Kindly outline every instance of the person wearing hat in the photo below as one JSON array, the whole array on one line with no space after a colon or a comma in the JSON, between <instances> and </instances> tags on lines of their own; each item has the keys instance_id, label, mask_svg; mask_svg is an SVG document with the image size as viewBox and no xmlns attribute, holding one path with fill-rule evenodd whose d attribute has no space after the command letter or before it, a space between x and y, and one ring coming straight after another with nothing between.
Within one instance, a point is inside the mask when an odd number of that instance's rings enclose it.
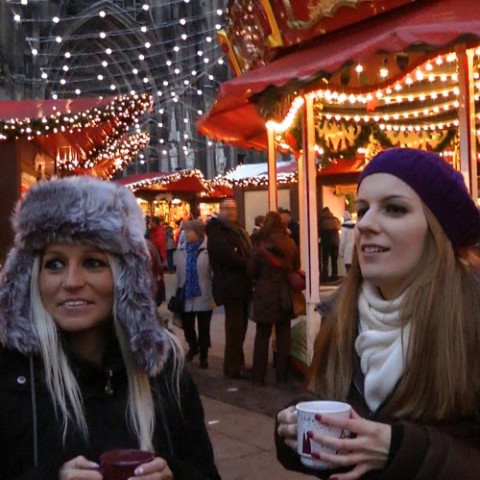
<instances>
[{"instance_id":1,"label":"person wearing hat","mask_svg":"<svg viewBox=\"0 0 480 480\"><path fill-rule=\"evenodd\" d=\"M332 310L324 321L315 343L309 387L311 398L347 401L354 409L349 419L338 420L323 414L318 422L351 432L351 437L339 439L312 433L312 439L333 449L338 455L319 454L318 458L336 465L334 470L312 471L303 466L296 451L296 414L293 406L278 412L275 432L278 458L286 468L308 472L313 476L338 480L365 479L425 479L446 480L457 476L471 480L480 478L480 298L478 257L473 255L472 248L480 239L480 213L465 187L463 176L436 154L416 149L394 148L378 154L359 176L356 204L357 222L355 229L356 256Z\"/></svg>"},{"instance_id":2,"label":"person wearing hat","mask_svg":"<svg viewBox=\"0 0 480 480\"><path fill-rule=\"evenodd\" d=\"M212 274L209 261L207 246L207 238L205 234L205 226L201 220L195 219L184 222L185 237L186 241L185 245L179 248L177 254L177 270L176 283L177 289L183 286L185 302L184 310L181 316L185 339L190 347L185 358L190 362L199 353L200 368L204 369L208 368L208 352L210 345L210 325L213 309L215 305L212 293ZM198 335L195 327L196 319L198 323Z\"/></svg>"},{"instance_id":3,"label":"person wearing hat","mask_svg":"<svg viewBox=\"0 0 480 480\"><path fill-rule=\"evenodd\" d=\"M154 296L154 283L150 257L144 238L144 218L133 194L126 188L89 177L70 177L37 182L18 204L12 220L15 238L0 275L0 473L4 479L70 479L101 480L99 455L108 450L121 448L147 450L155 454L154 460L138 467L134 476L139 479L220 479L205 424L203 410L197 389L192 379L183 367L182 355L174 337L159 322Z\"/></svg>"}]
</instances>

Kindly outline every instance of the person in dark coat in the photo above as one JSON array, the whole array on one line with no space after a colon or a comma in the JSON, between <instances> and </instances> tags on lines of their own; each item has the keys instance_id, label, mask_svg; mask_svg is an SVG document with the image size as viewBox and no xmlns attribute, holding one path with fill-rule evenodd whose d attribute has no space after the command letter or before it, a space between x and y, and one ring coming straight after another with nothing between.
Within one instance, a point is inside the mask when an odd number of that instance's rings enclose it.
<instances>
[{"instance_id":1,"label":"person in dark coat","mask_svg":"<svg viewBox=\"0 0 480 480\"><path fill-rule=\"evenodd\" d=\"M320 218L320 226L319 224L321 247L321 278L324 282L337 280L338 276L338 261L340 237L339 231L341 226L340 221L333 214L327 206L321 209ZM329 262L331 265L331 276L329 276Z\"/></svg>"},{"instance_id":2,"label":"person in dark coat","mask_svg":"<svg viewBox=\"0 0 480 480\"><path fill-rule=\"evenodd\" d=\"M253 320L256 324L256 331L253 356L252 377L252 382L259 385L264 384L268 361L269 340L275 326L276 350L276 382L283 383L287 381L290 344L290 326L292 314L283 310L281 296L283 288L288 287L288 273L300 267L300 256L295 243L283 225L280 214L272 211L267 213L265 223L260 232L260 242L254 249L247 268L247 272L254 282L253 309Z\"/></svg>"},{"instance_id":3,"label":"person in dark coat","mask_svg":"<svg viewBox=\"0 0 480 480\"><path fill-rule=\"evenodd\" d=\"M283 208L279 208L279 212L281 216L283 225L288 229L289 233L296 244L297 248L299 248L300 238L300 229L299 222L292 218L290 210Z\"/></svg>"},{"instance_id":4,"label":"person in dark coat","mask_svg":"<svg viewBox=\"0 0 480 480\"><path fill-rule=\"evenodd\" d=\"M154 459L136 468L135 478L145 480L149 478L215 480L220 478L214 462L213 451L205 425L203 409L196 386L183 365L181 352L174 337L160 323L154 298L154 283L149 252L144 238L144 218L133 194L127 188L89 177L70 177L35 183L19 203L12 221L16 240L0 275L0 477L10 480L103 479L99 467L101 453L113 449L141 449L154 453Z\"/></svg>"},{"instance_id":5,"label":"person in dark coat","mask_svg":"<svg viewBox=\"0 0 480 480\"><path fill-rule=\"evenodd\" d=\"M315 458L333 464L335 469L315 471L304 466L297 450L297 428L295 407L291 406L278 413L275 433L278 459L286 468L306 472L321 479L416 480L424 479L447 480L458 477L468 480L480 479L480 318L479 259L471 253L480 236L480 213L465 186L463 176L434 152L394 147L375 156L359 176L356 203L355 254L351 269L316 339L310 375L310 398L344 401L353 405L350 418L338 420L324 414L317 420L331 429L339 428L351 433L350 438L333 438L313 432L311 440L330 448L335 454L319 453Z\"/></svg>"},{"instance_id":6,"label":"person in dark coat","mask_svg":"<svg viewBox=\"0 0 480 480\"><path fill-rule=\"evenodd\" d=\"M226 335L223 370L225 375L231 378L244 379L248 378L245 368L245 360L243 346L248 324L249 303L251 298L251 283L246 272L247 263L251 252L251 243L248 233L237 223L237 209L236 202L232 199L226 199L221 202L218 216L210 219L206 227L210 263L213 273L213 296L217 306L223 305L225 309L225 335Z\"/></svg>"},{"instance_id":7,"label":"person in dark coat","mask_svg":"<svg viewBox=\"0 0 480 480\"><path fill-rule=\"evenodd\" d=\"M174 231L171 225L167 223L164 224L166 236L166 245L167 265L168 273L175 273L175 268L174 255L176 248L174 237Z\"/></svg>"},{"instance_id":8,"label":"person in dark coat","mask_svg":"<svg viewBox=\"0 0 480 480\"><path fill-rule=\"evenodd\" d=\"M260 241L260 231L264 224L265 220L265 215L259 215L255 217L254 222L254 227L250 236L252 246L256 246Z\"/></svg>"}]
</instances>

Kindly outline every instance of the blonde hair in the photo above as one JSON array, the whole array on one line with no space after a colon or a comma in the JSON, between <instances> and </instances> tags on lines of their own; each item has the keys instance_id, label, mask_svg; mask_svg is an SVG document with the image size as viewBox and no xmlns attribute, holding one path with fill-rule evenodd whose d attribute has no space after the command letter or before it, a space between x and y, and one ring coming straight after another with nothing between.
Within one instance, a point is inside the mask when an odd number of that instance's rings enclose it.
<instances>
[{"instance_id":1,"label":"blonde hair","mask_svg":"<svg viewBox=\"0 0 480 480\"><path fill-rule=\"evenodd\" d=\"M451 243L431 211L424 205L425 214L429 227L422 260L406 281L406 292L400 315L403 327L411 318L412 333L407 354L409 361L403 376L385 407L387 412L396 418L409 417L413 419L437 421L449 419L456 415L466 416L477 411L480 392L480 322L477 315L480 310L480 287L475 271L478 266L478 260L469 249L455 252ZM357 303L362 280L358 259L355 254L352 267L340 292L337 305L317 338L311 374L311 389L330 398L346 400L352 382L358 315Z\"/></svg>"},{"instance_id":2,"label":"blonde hair","mask_svg":"<svg viewBox=\"0 0 480 480\"><path fill-rule=\"evenodd\" d=\"M57 416L61 419L64 442L70 424L74 424L87 440L88 433L82 396L78 383L71 369L61 338L58 333L55 322L45 309L40 294L38 281L41 261L41 257L37 256L34 262L30 288L32 315L34 326L40 346L40 354L44 364L47 387L51 396ZM140 448L146 450L153 451L152 439L155 426L155 412L153 395L148 374L136 366L129 348L126 336L121 326L117 321L114 313L113 318L114 330L119 343L121 354L125 365L128 381L128 405L126 415L127 422L135 432ZM171 335L167 335L174 358L174 379L176 379L176 393L179 393L179 378L181 367L178 360L178 345ZM115 259L109 254L109 260L114 280L116 277ZM116 312L114 299L113 313Z\"/></svg>"}]
</instances>

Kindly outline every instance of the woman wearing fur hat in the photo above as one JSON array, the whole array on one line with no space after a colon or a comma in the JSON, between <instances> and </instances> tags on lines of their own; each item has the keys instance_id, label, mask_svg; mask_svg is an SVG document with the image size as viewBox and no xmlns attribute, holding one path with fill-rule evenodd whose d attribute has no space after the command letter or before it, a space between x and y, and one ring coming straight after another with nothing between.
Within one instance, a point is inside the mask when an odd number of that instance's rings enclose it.
<instances>
[{"instance_id":1,"label":"woman wearing fur hat","mask_svg":"<svg viewBox=\"0 0 480 480\"><path fill-rule=\"evenodd\" d=\"M278 457L286 468L307 471L318 477L340 480L365 479L397 480L424 479L446 480L458 477L471 480L480 478L480 292L478 282L478 259L473 256L471 248L480 238L480 215L465 186L463 176L436 154L419 150L398 148L383 151L369 163L359 177L356 203L357 221L355 229L356 252L351 269L341 289L335 306L322 324L315 346L310 387L312 398L334 399L351 403L353 410L349 419L339 420L323 414L317 421L352 432L350 438L336 439L311 432L312 439L333 449L338 455L319 454L314 457L336 465L333 471L312 471L303 466L297 453L295 407L290 407L277 414L276 439Z\"/></svg>"},{"instance_id":2,"label":"woman wearing fur hat","mask_svg":"<svg viewBox=\"0 0 480 480\"><path fill-rule=\"evenodd\" d=\"M190 377L183 369L179 348L171 334L159 324L154 298L154 285L149 255L144 238L144 219L133 194L123 187L86 177L72 177L60 180L42 181L33 186L18 206L13 218L15 241L0 276L0 471L3 479L67 479L102 480L98 465L101 452L117 448L140 448L155 453L154 460L137 468L135 479L219 479L197 389Z\"/></svg>"},{"instance_id":3,"label":"woman wearing fur hat","mask_svg":"<svg viewBox=\"0 0 480 480\"><path fill-rule=\"evenodd\" d=\"M184 287L185 305L182 317L182 325L189 350L186 356L187 361L191 361L199 352L200 368L204 369L208 368L208 350L210 346L210 325L214 303L212 292L212 277L207 248L207 238L205 234L205 226L201 220L195 219L184 223L186 244L178 249L177 256L177 287ZM196 318L198 322L198 336L195 328Z\"/></svg>"}]
</instances>

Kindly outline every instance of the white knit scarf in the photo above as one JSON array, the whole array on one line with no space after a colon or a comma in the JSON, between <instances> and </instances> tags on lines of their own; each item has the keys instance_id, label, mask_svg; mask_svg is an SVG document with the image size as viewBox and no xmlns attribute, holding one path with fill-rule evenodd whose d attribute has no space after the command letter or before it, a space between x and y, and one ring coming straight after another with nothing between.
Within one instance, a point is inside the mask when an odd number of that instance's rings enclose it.
<instances>
[{"instance_id":1,"label":"white knit scarf","mask_svg":"<svg viewBox=\"0 0 480 480\"><path fill-rule=\"evenodd\" d=\"M374 285L365 281L362 286L358 301L359 315L359 334L355 343L355 348L360 360L361 368L365 378L364 383L364 393L366 402L372 412L376 411L392 391L403 374L406 364L406 354L408 347L410 331L410 321L402 330L400 326L400 306L405 294L392 300L383 299Z\"/></svg>"}]
</instances>

